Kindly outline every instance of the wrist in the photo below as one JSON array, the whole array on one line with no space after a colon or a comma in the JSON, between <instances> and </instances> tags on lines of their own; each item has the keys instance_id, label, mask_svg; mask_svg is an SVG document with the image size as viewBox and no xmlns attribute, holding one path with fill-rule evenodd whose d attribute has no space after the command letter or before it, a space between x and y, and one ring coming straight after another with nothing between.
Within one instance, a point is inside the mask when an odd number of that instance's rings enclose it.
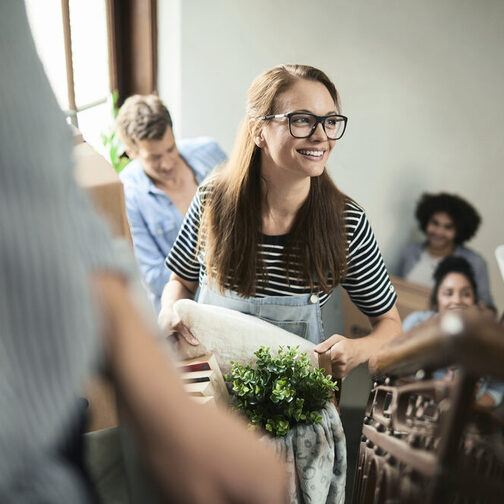
<instances>
[{"instance_id":1,"label":"wrist","mask_svg":"<svg viewBox=\"0 0 504 504\"><path fill-rule=\"evenodd\" d=\"M351 340L354 346L355 359L359 365L368 362L371 357L375 354L379 347L379 346L375 344L372 337L368 336L365 337Z\"/></svg>"},{"instance_id":2,"label":"wrist","mask_svg":"<svg viewBox=\"0 0 504 504\"><path fill-rule=\"evenodd\" d=\"M159 313L158 318L158 325L164 330L168 324L170 319L171 319L172 309L168 307L163 307Z\"/></svg>"}]
</instances>

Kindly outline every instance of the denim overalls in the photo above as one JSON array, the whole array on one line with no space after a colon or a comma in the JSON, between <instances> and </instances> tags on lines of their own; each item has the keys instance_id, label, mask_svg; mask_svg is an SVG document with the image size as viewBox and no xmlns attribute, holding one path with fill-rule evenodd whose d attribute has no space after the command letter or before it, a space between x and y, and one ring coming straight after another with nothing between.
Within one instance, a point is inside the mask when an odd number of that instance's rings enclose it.
<instances>
[{"instance_id":1,"label":"denim overalls","mask_svg":"<svg viewBox=\"0 0 504 504\"><path fill-rule=\"evenodd\" d=\"M318 294L309 294L290 296L269 296L262 298L244 298L232 291L227 290L222 294L209 285L206 274L201 283L198 302L227 308L255 316L317 344L325 339L319 298Z\"/></svg>"}]
</instances>

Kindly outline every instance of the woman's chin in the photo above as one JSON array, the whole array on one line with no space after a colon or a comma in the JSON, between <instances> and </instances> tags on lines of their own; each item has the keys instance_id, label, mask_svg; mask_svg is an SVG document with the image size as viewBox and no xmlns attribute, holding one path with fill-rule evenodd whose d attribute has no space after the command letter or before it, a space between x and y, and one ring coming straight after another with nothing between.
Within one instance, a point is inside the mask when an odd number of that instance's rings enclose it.
<instances>
[{"instance_id":1,"label":"woman's chin","mask_svg":"<svg viewBox=\"0 0 504 504\"><path fill-rule=\"evenodd\" d=\"M450 305L446 307L443 311L449 311L451 312L456 311L460 311L465 310L469 308L469 306L464 304L453 304L455 305Z\"/></svg>"}]
</instances>

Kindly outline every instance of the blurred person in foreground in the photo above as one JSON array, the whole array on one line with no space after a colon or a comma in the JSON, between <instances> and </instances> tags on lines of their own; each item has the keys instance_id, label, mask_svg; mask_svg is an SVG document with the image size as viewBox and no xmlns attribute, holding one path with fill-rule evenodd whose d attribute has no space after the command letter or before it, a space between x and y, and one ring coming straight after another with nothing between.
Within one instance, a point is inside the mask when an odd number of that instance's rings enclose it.
<instances>
[{"instance_id":1,"label":"blurred person in foreground","mask_svg":"<svg viewBox=\"0 0 504 504\"><path fill-rule=\"evenodd\" d=\"M125 255L118 255L104 227L73 179L71 168L71 137L36 54L22 1L9 0L0 4L0 107L2 120L0 124L0 311L0 503L44 502L77 504L97 501L78 453L67 448L79 444L83 415L78 398L88 377L102 364L112 380L139 438L142 453L163 496L171 502L206 503L239 502L284 502L284 469L265 444L260 443L239 420L219 410L195 404L187 397L173 368L161 351L153 328L155 324L140 312L130 287L134 269Z\"/></svg>"},{"instance_id":2,"label":"blurred person in foreground","mask_svg":"<svg viewBox=\"0 0 504 504\"><path fill-rule=\"evenodd\" d=\"M479 311L483 314L490 316L493 312L487 308L485 304L480 302L478 298L476 281L471 265L464 259L460 257L448 256L440 262L434 273L434 286L431 297L431 310L414 312L407 316L403 323L403 330L407 331L439 314L441 315L449 311L470 309ZM504 385L487 380L481 380L478 386L477 403L481 405L494 408L501 404L504 392ZM434 373L433 377L437 379L446 379L454 373L443 369Z\"/></svg>"},{"instance_id":3,"label":"blurred person in foreground","mask_svg":"<svg viewBox=\"0 0 504 504\"><path fill-rule=\"evenodd\" d=\"M164 286L169 280L170 273L165 264L165 260L176 238L188 208L198 186L213 169L227 160L226 156L215 141L207 137L192 138L175 141L170 113L159 97L155 95L135 95L128 98L121 107L117 116L116 125L119 135L126 147L126 152L132 160L120 173L120 178L124 185L127 214L133 240L136 259L156 310L159 311L161 294Z\"/></svg>"}]
</instances>

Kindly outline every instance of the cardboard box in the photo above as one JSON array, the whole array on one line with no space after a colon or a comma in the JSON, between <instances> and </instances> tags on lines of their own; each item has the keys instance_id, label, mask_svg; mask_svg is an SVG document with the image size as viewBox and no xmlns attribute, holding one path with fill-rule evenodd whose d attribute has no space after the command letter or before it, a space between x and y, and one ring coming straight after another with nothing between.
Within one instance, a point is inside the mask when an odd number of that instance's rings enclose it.
<instances>
[{"instance_id":1,"label":"cardboard box","mask_svg":"<svg viewBox=\"0 0 504 504\"><path fill-rule=\"evenodd\" d=\"M132 243L126 213L123 186L117 174L109 163L87 143L83 142L78 129L74 134L75 175L78 183L87 193L92 201L97 211L107 222L113 235L124 237ZM84 393L89 403L87 431L94 431L113 427L118 424L116 400L112 385L102 377L95 377L89 380Z\"/></svg>"},{"instance_id":2,"label":"cardboard box","mask_svg":"<svg viewBox=\"0 0 504 504\"><path fill-rule=\"evenodd\" d=\"M398 277L390 276L391 281L397 293L397 307L402 321L412 311L429 309L429 301L431 289L422 285L410 282ZM341 407L354 408L362 408L366 404L371 386L371 380L366 363L359 366L350 373L345 379L342 388ZM342 288L344 323L344 335L353 338L365 336L371 331L371 326L366 316L360 312L351 301L346 291Z\"/></svg>"},{"instance_id":3,"label":"cardboard box","mask_svg":"<svg viewBox=\"0 0 504 504\"><path fill-rule=\"evenodd\" d=\"M408 281L402 278L392 276L390 277L398 296L397 307L402 320L413 311L424 311L430 309L430 298L432 289L429 287Z\"/></svg>"},{"instance_id":4,"label":"cardboard box","mask_svg":"<svg viewBox=\"0 0 504 504\"><path fill-rule=\"evenodd\" d=\"M127 219L123 186L117 174L109 162L93 149L89 144L82 142L74 146L75 166L75 176L80 186L85 189L94 204L96 209L107 221L113 234L117 236L126 237L131 243L131 236Z\"/></svg>"},{"instance_id":5,"label":"cardboard box","mask_svg":"<svg viewBox=\"0 0 504 504\"><path fill-rule=\"evenodd\" d=\"M411 312L420 310L421 311L429 309L429 303L431 288L411 282L398 277L390 276L398 297L396 304L402 321ZM344 327L344 335L351 338L361 337L369 334L371 327L367 317L359 311L357 307L353 304L344 288L342 293L343 301Z\"/></svg>"}]
</instances>

